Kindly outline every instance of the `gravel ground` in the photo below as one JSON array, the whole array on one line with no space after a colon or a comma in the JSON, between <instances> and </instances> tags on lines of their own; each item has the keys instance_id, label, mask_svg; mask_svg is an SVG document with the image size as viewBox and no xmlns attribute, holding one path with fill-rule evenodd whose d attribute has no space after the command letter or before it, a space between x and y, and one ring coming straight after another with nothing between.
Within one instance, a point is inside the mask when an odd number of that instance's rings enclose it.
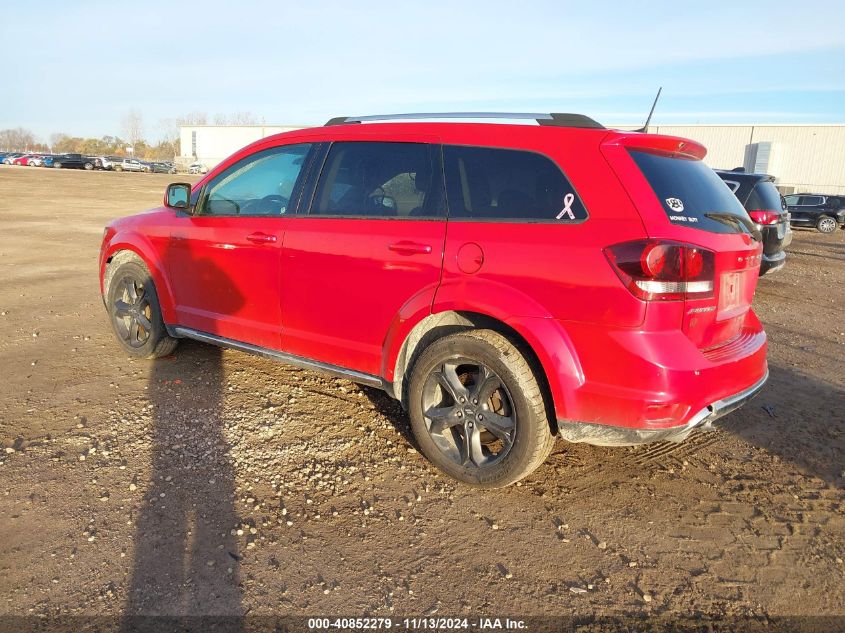
<instances>
[{"instance_id":1,"label":"gravel ground","mask_svg":"<svg viewBox=\"0 0 845 633\"><path fill-rule=\"evenodd\" d=\"M717 431L692 436L687 442L617 450L560 443L547 463L520 484L498 492L467 489L438 474L412 446L407 417L396 403L380 392L235 352L184 341L173 356L157 361L130 361L114 341L98 294L96 262L102 227L109 218L157 205L169 176L78 172L0 167L0 610L5 616L123 616L128 614L478 616L710 616L718 618L839 615L843 620L805 620L821 629L845 625L845 516L842 508L845 461L845 230L829 235L797 230L786 269L760 280L755 306L770 336L770 381L758 398L721 422Z\"/></svg>"}]
</instances>

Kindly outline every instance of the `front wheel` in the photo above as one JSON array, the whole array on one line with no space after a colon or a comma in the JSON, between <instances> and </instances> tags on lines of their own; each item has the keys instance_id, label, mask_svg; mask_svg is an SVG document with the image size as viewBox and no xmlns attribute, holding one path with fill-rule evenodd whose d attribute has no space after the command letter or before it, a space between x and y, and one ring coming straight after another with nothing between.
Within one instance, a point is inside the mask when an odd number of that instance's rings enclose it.
<instances>
[{"instance_id":1,"label":"front wheel","mask_svg":"<svg viewBox=\"0 0 845 633\"><path fill-rule=\"evenodd\" d=\"M551 452L555 439L548 421L544 397L537 377L525 357L503 335L491 330L470 330L438 339L426 349L415 364L410 377L408 399L412 429L422 452L433 464L457 480L476 487L489 488L503 487L522 479L542 464Z\"/></svg>"},{"instance_id":2,"label":"front wheel","mask_svg":"<svg viewBox=\"0 0 845 633\"><path fill-rule=\"evenodd\" d=\"M821 216L816 223L816 227L819 232L826 233L832 233L836 230L837 226L837 221L833 217L827 216Z\"/></svg>"},{"instance_id":3,"label":"front wheel","mask_svg":"<svg viewBox=\"0 0 845 633\"><path fill-rule=\"evenodd\" d=\"M152 359L168 355L177 347L178 340L168 335L162 319L159 302L153 281L148 271L142 264L133 261L122 264L111 277L107 292L107 306L113 330L122 346L132 357Z\"/></svg>"},{"instance_id":4,"label":"front wheel","mask_svg":"<svg viewBox=\"0 0 845 633\"><path fill-rule=\"evenodd\" d=\"M92 163L88 162L85 162L83 166L85 170L89 170L89 171L94 169L94 165Z\"/></svg>"}]
</instances>

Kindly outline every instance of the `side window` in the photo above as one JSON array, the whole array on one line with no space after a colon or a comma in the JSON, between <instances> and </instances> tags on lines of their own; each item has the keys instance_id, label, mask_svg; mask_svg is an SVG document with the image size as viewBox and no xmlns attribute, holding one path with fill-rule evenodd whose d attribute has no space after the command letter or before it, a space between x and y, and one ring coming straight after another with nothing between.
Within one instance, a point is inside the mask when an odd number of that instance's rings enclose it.
<instances>
[{"instance_id":1,"label":"side window","mask_svg":"<svg viewBox=\"0 0 845 633\"><path fill-rule=\"evenodd\" d=\"M791 195L785 197L786 203L790 206L795 206L799 204L799 196Z\"/></svg>"},{"instance_id":2,"label":"side window","mask_svg":"<svg viewBox=\"0 0 845 633\"><path fill-rule=\"evenodd\" d=\"M310 214L321 216L400 218L425 217L443 217L443 212L441 179L434 176L438 173L432 145L421 143L387 142L334 142L328 152L316 190Z\"/></svg>"},{"instance_id":3,"label":"side window","mask_svg":"<svg viewBox=\"0 0 845 633\"><path fill-rule=\"evenodd\" d=\"M200 204L200 215L278 216L286 212L299 176L312 144L297 144L271 148L258 152L233 165L221 174L207 187Z\"/></svg>"},{"instance_id":4,"label":"side window","mask_svg":"<svg viewBox=\"0 0 845 633\"><path fill-rule=\"evenodd\" d=\"M485 219L527 221L576 222L587 219L587 212L575 189L554 162L546 156L532 152L517 150L459 146L444 146L446 185L450 219Z\"/></svg>"}]
</instances>

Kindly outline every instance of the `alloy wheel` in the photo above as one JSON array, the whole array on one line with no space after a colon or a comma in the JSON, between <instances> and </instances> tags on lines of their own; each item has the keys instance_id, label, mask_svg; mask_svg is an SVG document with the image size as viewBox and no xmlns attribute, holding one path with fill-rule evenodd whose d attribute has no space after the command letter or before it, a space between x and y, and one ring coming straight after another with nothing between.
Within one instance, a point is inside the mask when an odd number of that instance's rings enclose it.
<instances>
[{"instance_id":1,"label":"alloy wheel","mask_svg":"<svg viewBox=\"0 0 845 633\"><path fill-rule=\"evenodd\" d=\"M836 222L831 218L824 218L819 222L818 227L820 231L826 233L833 232L836 227Z\"/></svg>"},{"instance_id":2,"label":"alloy wheel","mask_svg":"<svg viewBox=\"0 0 845 633\"><path fill-rule=\"evenodd\" d=\"M125 277L119 281L113 305L113 317L117 333L130 347L137 348L142 347L152 334L152 310L146 290L142 283L131 277Z\"/></svg>"},{"instance_id":3,"label":"alloy wheel","mask_svg":"<svg viewBox=\"0 0 845 633\"><path fill-rule=\"evenodd\" d=\"M433 442L442 453L452 461L461 466L483 468L500 462L512 448L517 430L517 416L513 401L503 381L492 369L474 360L463 358L453 358L435 367L426 379L422 393L422 409L426 427Z\"/></svg>"}]
</instances>

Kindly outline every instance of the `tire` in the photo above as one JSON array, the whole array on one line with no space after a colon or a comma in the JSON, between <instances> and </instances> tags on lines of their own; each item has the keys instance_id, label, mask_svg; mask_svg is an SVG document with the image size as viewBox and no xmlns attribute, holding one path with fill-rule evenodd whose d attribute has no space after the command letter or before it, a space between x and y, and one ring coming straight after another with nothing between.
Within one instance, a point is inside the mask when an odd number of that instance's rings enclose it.
<instances>
[{"instance_id":1,"label":"tire","mask_svg":"<svg viewBox=\"0 0 845 633\"><path fill-rule=\"evenodd\" d=\"M61 169L62 167L62 163L58 162L54 162L56 163L53 163L53 167L57 169Z\"/></svg>"},{"instance_id":2,"label":"tire","mask_svg":"<svg viewBox=\"0 0 845 633\"><path fill-rule=\"evenodd\" d=\"M817 220L816 225L816 229L820 232L828 234L835 232L838 225L837 220L831 216L823 215Z\"/></svg>"},{"instance_id":3,"label":"tire","mask_svg":"<svg viewBox=\"0 0 845 633\"><path fill-rule=\"evenodd\" d=\"M497 488L512 484L531 473L546 460L555 442L546 411L546 403L537 377L525 357L503 335L491 330L469 330L438 339L422 352L411 372L408 390L408 403L413 433L422 452L435 466L458 481L479 488Z\"/></svg>"},{"instance_id":4,"label":"tire","mask_svg":"<svg viewBox=\"0 0 845 633\"><path fill-rule=\"evenodd\" d=\"M123 169L122 166L115 166L114 169L114 171L120 172L124 170Z\"/></svg>"},{"instance_id":5,"label":"tire","mask_svg":"<svg viewBox=\"0 0 845 633\"><path fill-rule=\"evenodd\" d=\"M85 162L83 166L85 170L89 170L89 171L94 169L94 165L92 163L88 162Z\"/></svg>"},{"instance_id":6,"label":"tire","mask_svg":"<svg viewBox=\"0 0 845 633\"><path fill-rule=\"evenodd\" d=\"M135 261L129 261L120 265L110 278L106 303L112 329L123 348L131 357L149 359L166 356L172 353L178 344L178 340L168 335L161 316L160 306L153 281L146 267Z\"/></svg>"}]
</instances>

